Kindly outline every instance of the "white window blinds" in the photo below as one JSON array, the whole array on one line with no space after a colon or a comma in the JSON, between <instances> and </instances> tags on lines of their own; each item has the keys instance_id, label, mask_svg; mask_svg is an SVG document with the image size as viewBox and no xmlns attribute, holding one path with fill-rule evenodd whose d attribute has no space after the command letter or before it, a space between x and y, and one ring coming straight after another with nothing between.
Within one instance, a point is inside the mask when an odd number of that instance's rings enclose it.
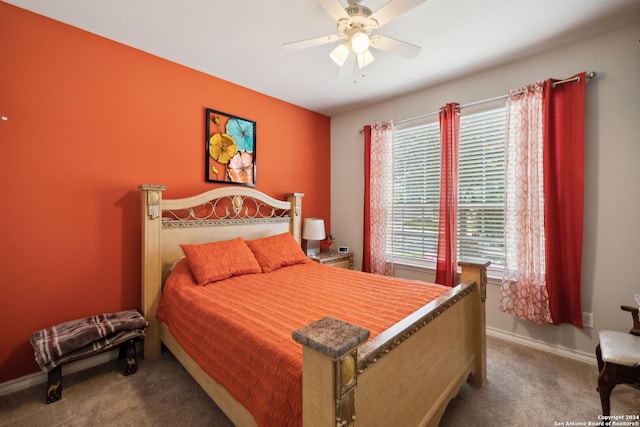
<instances>
[{"instance_id":1,"label":"white window blinds","mask_svg":"<svg viewBox=\"0 0 640 427\"><path fill-rule=\"evenodd\" d=\"M504 152L505 128L505 108L498 109L461 117L460 126L459 177L458 212L458 257L470 257L490 259L494 265L504 265L504 205L505 183Z\"/></svg>"},{"instance_id":2,"label":"white window blinds","mask_svg":"<svg viewBox=\"0 0 640 427\"><path fill-rule=\"evenodd\" d=\"M494 267L504 263L504 147L505 108L461 116L460 129L458 221L458 258L479 257L492 260ZM439 124L435 123L394 130L393 154L393 182L391 198L392 204L388 225L389 246L396 262L427 263L435 261L437 250L440 168Z\"/></svg>"},{"instance_id":3,"label":"white window blinds","mask_svg":"<svg viewBox=\"0 0 640 427\"><path fill-rule=\"evenodd\" d=\"M439 129L437 123L394 131L393 156L393 173L391 223L388 229L388 235L391 239L390 245L394 257L406 258L415 261L427 260L434 261L437 249L438 209L440 164Z\"/></svg>"}]
</instances>

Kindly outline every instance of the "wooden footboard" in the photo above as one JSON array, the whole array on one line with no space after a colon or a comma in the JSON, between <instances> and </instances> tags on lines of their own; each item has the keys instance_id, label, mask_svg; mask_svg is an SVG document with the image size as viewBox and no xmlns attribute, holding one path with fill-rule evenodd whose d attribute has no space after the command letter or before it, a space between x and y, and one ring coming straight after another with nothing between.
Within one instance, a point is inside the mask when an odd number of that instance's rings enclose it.
<instances>
[{"instance_id":1,"label":"wooden footboard","mask_svg":"<svg viewBox=\"0 0 640 427\"><path fill-rule=\"evenodd\" d=\"M461 262L463 283L372 340L358 347L362 340L357 337L363 332L357 329L337 344L334 339L336 329L344 331L349 325L340 326L340 321L308 327L294 333L294 338L303 345L303 426L357 425L362 426L437 426L450 400L456 396L461 386L468 380L481 386L486 380L485 325L484 303L487 262ZM357 368L351 373L351 360L357 358Z\"/></svg>"}]
</instances>

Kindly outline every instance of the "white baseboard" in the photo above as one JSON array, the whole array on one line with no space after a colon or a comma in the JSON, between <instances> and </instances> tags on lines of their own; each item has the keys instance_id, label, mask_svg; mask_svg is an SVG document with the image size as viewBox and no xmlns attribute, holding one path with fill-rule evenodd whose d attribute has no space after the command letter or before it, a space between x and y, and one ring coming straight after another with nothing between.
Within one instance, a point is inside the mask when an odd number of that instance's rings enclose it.
<instances>
[{"instance_id":1,"label":"white baseboard","mask_svg":"<svg viewBox=\"0 0 640 427\"><path fill-rule=\"evenodd\" d=\"M41 371L2 383L0 383L0 396L13 393L42 383L46 383L48 378L48 374ZM107 363L118 358L118 349L113 350L81 360L63 365L62 370L64 375L70 374L102 364ZM43 395L43 401L45 396Z\"/></svg>"},{"instance_id":2,"label":"white baseboard","mask_svg":"<svg viewBox=\"0 0 640 427\"><path fill-rule=\"evenodd\" d=\"M487 327L486 330L487 335L509 341L529 347L545 351L582 362L594 365L597 365L597 361L594 353L588 353L560 346L553 345L542 341L537 341L527 337L506 332L495 328Z\"/></svg>"}]
</instances>

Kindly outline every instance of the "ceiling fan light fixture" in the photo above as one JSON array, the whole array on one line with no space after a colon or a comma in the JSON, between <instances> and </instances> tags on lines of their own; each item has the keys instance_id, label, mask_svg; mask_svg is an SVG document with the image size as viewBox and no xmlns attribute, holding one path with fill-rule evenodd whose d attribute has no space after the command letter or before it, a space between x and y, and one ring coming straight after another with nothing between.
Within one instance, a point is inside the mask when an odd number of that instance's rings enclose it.
<instances>
[{"instance_id":1,"label":"ceiling fan light fixture","mask_svg":"<svg viewBox=\"0 0 640 427\"><path fill-rule=\"evenodd\" d=\"M359 68L362 69L364 68L373 62L374 62L375 58L374 57L369 50L364 51L366 52L360 53L356 55Z\"/></svg>"},{"instance_id":2,"label":"ceiling fan light fixture","mask_svg":"<svg viewBox=\"0 0 640 427\"><path fill-rule=\"evenodd\" d=\"M346 61L350 52L349 53L349 49L346 45L346 43L342 43L332 50L330 54L330 58L339 66L342 67Z\"/></svg>"},{"instance_id":3,"label":"ceiling fan light fixture","mask_svg":"<svg viewBox=\"0 0 640 427\"><path fill-rule=\"evenodd\" d=\"M285 44L286 49L295 49L323 45L341 40L345 41L330 52L329 56L341 69L341 78L343 69L353 70L358 67L364 71L365 67L375 60L369 48L373 48L393 53L409 59L416 57L420 52L420 47L402 41L372 33L380 27L398 16L407 12L427 0L387 0L386 4L374 11L362 4L366 0L349 0L346 9L342 4L345 0L317 0L320 4L337 23L337 35L324 36Z\"/></svg>"},{"instance_id":4,"label":"ceiling fan light fixture","mask_svg":"<svg viewBox=\"0 0 640 427\"><path fill-rule=\"evenodd\" d=\"M354 52L358 54L361 54L367 51L370 45L370 40L367 34L363 32L358 32L352 36L351 41L351 45Z\"/></svg>"}]
</instances>

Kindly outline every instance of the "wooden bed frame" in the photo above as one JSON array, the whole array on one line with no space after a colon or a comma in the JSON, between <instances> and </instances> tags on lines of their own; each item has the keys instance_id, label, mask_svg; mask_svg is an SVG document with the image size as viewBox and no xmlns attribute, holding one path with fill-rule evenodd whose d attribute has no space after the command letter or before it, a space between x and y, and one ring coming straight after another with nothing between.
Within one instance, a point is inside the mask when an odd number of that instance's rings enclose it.
<instances>
[{"instance_id":1,"label":"wooden bed frame","mask_svg":"<svg viewBox=\"0 0 640 427\"><path fill-rule=\"evenodd\" d=\"M486 378L485 294L487 261L459 262L462 269L461 284L407 317L383 333L368 341L368 330L330 318L322 319L292 333L292 338L303 345L303 426L386 426L391 425L414 426L437 426L450 400L457 395L461 386L468 381L475 385L484 385ZM249 187L222 187L185 199L163 200L162 193L166 187L159 185L141 185L142 199L142 310L149 324L144 345L145 359L159 357L162 343L167 347L237 427L257 425L253 416L220 385L211 379L172 337L166 325L156 320L155 315L163 284L172 264L183 255L179 244L218 241L241 236L248 240L289 231L300 242L303 193L286 194L287 201L280 201Z\"/></svg>"}]
</instances>

